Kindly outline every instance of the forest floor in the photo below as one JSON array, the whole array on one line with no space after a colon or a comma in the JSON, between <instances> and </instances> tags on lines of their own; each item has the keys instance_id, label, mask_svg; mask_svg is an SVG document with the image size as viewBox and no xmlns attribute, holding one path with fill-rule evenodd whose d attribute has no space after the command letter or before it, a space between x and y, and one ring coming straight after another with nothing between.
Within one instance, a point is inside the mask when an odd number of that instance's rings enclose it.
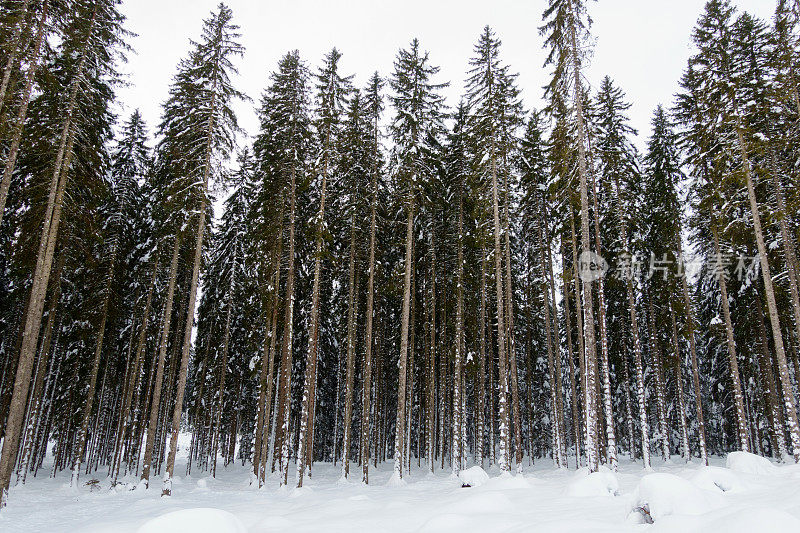
<instances>
[{"instance_id":1,"label":"forest floor","mask_svg":"<svg viewBox=\"0 0 800 533\"><path fill-rule=\"evenodd\" d=\"M351 464L351 481L341 480L341 467L326 463L315 463L313 476L302 489L279 488L277 477L271 477L262 491L250 484L250 469L238 463L219 470L216 480L204 472L175 478L172 497L160 498L160 477L150 490L111 487L103 475L82 476L80 489L70 489L68 471L50 479L46 474L11 489L8 507L0 511L0 532L24 532L193 532L393 532L630 531L720 531L730 533L741 531L800 531L800 465L776 465L762 458L737 452L727 457L712 457L711 467L701 467L696 460L686 465L678 456L666 463L654 457L652 470L644 471L639 464L624 459L616 475L605 469L588 476L586 469L555 469L549 459L527 464L523 475L501 475L494 467L486 474L475 466L463 477L473 485L467 488L447 471L426 472L424 466L414 469L401 486L390 485L391 462L370 470L370 486L360 484L360 467ZM99 487L85 486L86 480L99 479ZM176 472L185 472L185 460L176 465Z\"/></svg>"}]
</instances>

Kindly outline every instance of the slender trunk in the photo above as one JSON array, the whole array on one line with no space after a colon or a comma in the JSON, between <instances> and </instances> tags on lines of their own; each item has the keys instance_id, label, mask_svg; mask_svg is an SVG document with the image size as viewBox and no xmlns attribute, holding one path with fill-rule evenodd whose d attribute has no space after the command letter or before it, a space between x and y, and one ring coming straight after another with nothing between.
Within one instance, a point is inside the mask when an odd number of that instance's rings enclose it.
<instances>
[{"instance_id":1,"label":"slender trunk","mask_svg":"<svg viewBox=\"0 0 800 533\"><path fill-rule=\"evenodd\" d=\"M778 385L775 380L772 359L769 352L768 339L763 313L763 304L757 286L755 290L757 325L760 340L759 361L759 367L761 372L762 390L764 390L768 405L769 413L768 417L771 424L773 439L773 452L780 461L784 461L787 454L784 427L783 413L780 405Z\"/></svg>"},{"instance_id":2,"label":"slender trunk","mask_svg":"<svg viewBox=\"0 0 800 533\"><path fill-rule=\"evenodd\" d=\"M355 213L351 217L351 229L350 250L348 279L349 283L347 328L347 349L346 372L345 400L343 426L342 478L348 479L349 474L349 453L351 446L351 425L353 408L356 336L358 297L358 278L356 274L356 236Z\"/></svg>"},{"instance_id":3,"label":"slender trunk","mask_svg":"<svg viewBox=\"0 0 800 533\"><path fill-rule=\"evenodd\" d=\"M599 328L601 343L601 362L603 409L605 415L606 447L609 463L612 470L616 471L618 466L611 386L610 380L609 357L606 316L607 308L605 297L605 286L604 277L598 278L598 294ZM594 220L595 252L602 257L602 250L600 238L599 213L597 187L597 179L592 168L592 194L594 213Z\"/></svg>"},{"instance_id":4,"label":"slender trunk","mask_svg":"<svg viewBox=\"0 0 800 533\"><path fill-rule=\"evenodd\" d=\"M428 364L426 411L426 436L428 467L431 473L434 472L435 464L436 410L436 361L437 357L436 344L436 261L434 232L431 231L429 285L427 292L427 315L428 338L427 346Z\"/></svg>"},{"instance_id":5,"label":"slender trunk","mask_svg":"<svg viewBox=\"0 0 800 533\"><path fill-rule=\"evenodd\" d=\"M687 333L689 340L692 369L692 374L695 397L695 402L698 425L698 434L700 449L701 459L704 465L708 465L705 424L702 407L697 354L695 335L695 322L693 308L689 293L687 280L685 275L680 276L681 282L681 289L684 301L687 323ZM676 237L678 249L678 257L683 258L681 232L679 231Z\"/></svg>"},{"instance_id":6,"label":"slender trunk","mask_svg":"<svg viewBox=\"0 0 800 533\"><path fill-rule=\"evenodd\" d=\"M408 359L406 367L408 374L406 388L406 405L405 412L406 416L404 446L404 462L409 474L411 465L411 446L413 411L414 375L415 361L415 352L416 344L415 339L416 327L416 279L415 264L414 260L415 252L414 242L412 241L411 263L412 269L410 312L408 352Z\"/></svg>"},{"instance_id":7,"label":"slender trunk","mask_svg":"<svg viewBox=\"0 0 800 533\"><path fill-rule=\"evenodd\" d=\"M397 398L396 430L394 448L394 468L393 479L398 481L402 478L405 426L407 357L409 346L409 325L411 298L412 257L414 233L414 220L415 200L412 181L411 189L407 192L409 196L407 211L405 263L404 270L404 292L401 317L400 350L398 369L399 380Z\"/></svg>"},{"instance_id":8,"label":"slender trunk","mask_svg":"<svg viewBox=\"0 0 800 533\"><path fill-rule=\"evenodd\" d=\"M739 373L736 348L733 331L733 326L730 312L725 274L721 269L717 269L717 280L720 291L720 299L725 323L729 368L734 394L737 416L738 441L742 451L750 452L749 437L742 388ZM717 262L721 264L721 254L718 233L715 225L712 221L712 228L715 254L717 258Z\"/></svg>"},{"instance_id":9,"label":"slender trunk","mask_svg":"<svg viewBox=\"0 0 800 533\"><path fill-rule=\"evenodd\" d=\"M288 267L287 272L285 304L285 313L280 371L278 387L278 407L275 430L276 434L276 445L275 453L280 456L281 485L286 485L288 481L289 439L289 422L290 408L289 401L291 390L291 385L293 338L294 283L295 251L296 179L296 169L293 165L290 172L289 197L289 206Z\"/></svg>"},{"instance_id":10,"label":"slender trunk","mask_svg":"<svg viewBox=\"0 0 800 533\"><path fill-rule=\"evenodd\" d=\"M578 401L578 394L575 379L575 373L573 353L573 342L572 333L571 314L569 302L570 298L569 282L566 271L563 283L563 293L564 311L567 346L567 353L569 373L571 413L576 464L577 469L580 463L580 419ZM566 252L563 250L564 242L562 238L562 257L566 258Z\"/></svg>"},{"instance_id":11,"label":"slender trunk","mask_svg":"<svg viewBox=\"0 0 800 533\"><path fill-rule=\"evenodd\" d=\"M682 371L683 365L683 359L681 355L678 333L674 310L670 302L670 316L672 328L672 336L676 360L675 365L676 381L678 396L678 410L681 426L682 455L686 462L690 459L691 453L688 436L688 426L686 416L683 382L683 375Z\"/></svg>"},{"instance_id":12,"label":"slender trunk","mask_svg":"<svg viewBox=\"0 0 800 533\"><path fill-rule=\"evenodd\" d=\"M487 253L483 246L480 251L481 255L481 266L479 324L479 363L478 386L476 395L477 411L476 433L477 451L480 461L480 466L485 468L485 396L486 398L485 382L487 366L487 340L486 336L487 324L487 305L486 260Z\"/></svg>"},{"instance_id":13,"label":"slender trunk","mask_svg":"<svg viewBox=\"0 0 800 533\"><path fill-rule=\"evenodd\" d=\"M199 209L199 217L197 229L188 305L184 333L176 399L172 418L170 448L167 463L167 467L163 482L162 496L170 496L174 471L174 467L183 401L188 370L188 362L190 351L200 267L202 260L202 252L206 222L207 200L207 193L211 169L213 146L213 134L217 105L218 63L214 68L211 90L210 114L206 130L206 142L203 166L201 197Z\"/></svg>"},{"instance_id":14,"label":"slender trunk","mask_svg":"<svg viewBox=\"0 0 800 533\"><path fill-rule=\"evenodd\" d=\"M465 459L464 452L458 442L462 431L465 415L462 411L462 397L463 391L460 377L462 372L462 361L464 345L463 324L463 304L464 262L463 244L464 234L463 175L459 184L458 209L457 243L456 290L455 343L453 404L453 436L452 459L452 474L458 476L462 468ZM517 463L521 465L521 460Z\"/></svg>"},{"instance_id":15,"label":"slender trunk","mask_svg":"<svg viewBox=\"0 0 800 533\"><path fill-rule=\"evenodd\" d=\"M508 400L509 385L508 380L508 362L506 350L506 333L504 292L503 281L501 235L502 229L500 221L497 166L494 141L492 139L491 158L492 189L495 273L497 306L497 316L498 374L498 407L500 446L499 468L506 473L511 470L510 459L510 446Z\"/></svg>"},{"instance_id":16,"label":"slender trunk","mask_svg":"<svg viewBox=\"0 0 800 533\"><path fill-rule=\"evenodd\" d=\"M27 444L23 449L23 456L20 462L17 479L19 480L19 472L26 470L32 450L31 441L35 436L35 430L39 423L42 401L42 390L50 352L50 347L56 315L56 310L60 301L61 291L61 275L67 256L67 249L62 249L53 274L56 282L50 301L48 309L48 320L44 331L42 344L39 351L40 354L35 373L34 386L29 403L27 430L25 437ZM62 242L69 242L69 231Z\"/></svg>"},{"instance_id":17,"label":"slender trunk","mask_svg":"<svg viewBox=\"0 0 800 533\"><path fill-rule=\"evenodd\" d=\"M558 318L558 311L553 270L553 259L550 246L551 238L548 225L543 220L541 225L544 235L547 275L550 292L550 300L553 310L552 318L553 326L553 342L555 369L556 376L555 380L556 408L556 416L561 444L559 449L559 453L562 457L560 462L563 467L567 467L566 448L566 440L562 384L562 366L561 359L560 326Z\"/></svg>"},{"instance_id":18,"label":"slender trunk","mask_svg":"<svg viewBox=\"0 0 800 533\"><path fill-rule=\"evenodd\" d=\"M550 297L547 288L541 288L545 321L546 344L549 380L550 384L550 401L551 443L554 463L559 469L565 466L562 462L562 436L559 422L557 386L556 382L560 380L560 375L555 375L552 333L552 324L550 314ZM537 220L541 260L542 277L546 278L548 271L546 264L545 240L543 235L542 220Z\"/></svg>"},{"instance_id":19,"label":"slender trunk","mask_svg":"<svg viewBox=\"0 0 800 533\"><path fill-rule=\"evenodd\" d=\"M302 487L307 463L311 461L309 457L313 454L313 419L311 414L315 404L315 389L317 370L316 372L319 344L319 327L321 266L323 247L323 234L325 211L328 167L328 160L326 154L323 166L320 200L320 206L316 222L317 228L315 251L315 264L312 297L311 322L309 336L309 346L306 359L306 366L304 382L304 392L301 410L297 457L297 486ZM326 145L330 144L326 139Z\"/></svg>"},{"instance_id":20,"label":"slender trunk","mask_svg":"<svg viewBox=\"0 0 800 533\"><path fill-rule=\"evenodd\" d=\"M585 439L588 428L586 423L587 403L587 385L585 337L582 309L581 290L578 268L577 240L574 222L574 218L570 212L571 243L573 262L573 266L572 270L576 311L576 322L578 342L578 349L579 371L581 395L581 401L583 409L581 417L577 422L579 429L583 429L582 434ZM579 466L581 461L580 456L575 459ZM587 442L584 441L584 448Z\"/></svg>"},{"instance_id":21,"label":"slender trunk","mask_svg":"<svg viewBox=\"0 0 800 533\"><path fill-rule=\"evenodd\" d=\"M372 367L373 328L375 286L375 275L376 261L375 257L377 216L377 168L374 168L372 179L372 195L370 205L370 229L368 269L369 274L367 292L365 336L365 351L363 367L364 381L362 399L361 442L361 448L363 452L361 459L362 469L362 482L368 485L369 481L370 438L370 410ZM377 133L376 135L376 149L377 147Z\"/></svg>"},{"instance_id":22,"label":"slender trunk","mask_svg":"<svg viewBox=\"0 0 800 533\"><path fill-rule=\"evenodd\" d=\"M662 361L660 350L656 336L655 328L656 324L655 315L652 303L651 293L647 293L648 306L649 332L650 336L651 348L656 386L657 413L659 425L659 440L661 444L662 458L665 462L669 460L670 456L669 441L669 432L667 418L666 402Z\"/></svg>"},{"instance_id":23,"label":"slender trunk","mask_svg":"<svg viewBox=\"0 0 800 533\"><path fill-rule=\"evenodd\" d=\"M503 209L505 269L505 298L506 310L505 314L507 329L508 357L508 365L510 366L512 406L512 417L515 451L515 460L517 464L517 471L521 474L523 462L522 435L521 425L517 361L514 326L514 302L512 284L511 248L510 243L509 184L509 173L506 169L504 173L504 205Z\"/></svg>"},{"instance_id":24,"label":"slender trunk","mask_svg":"<svg viewBox=\"0 0 800 533\"><path fill-rule=\"evenodd\" d=\"M784 200L783 188L775 167L774 154L772 154L772 180L778 206L778 217L781 230L783 249L787 267L790 292L794 321L796 342L800 342L800 298L798 286L798 268L797 259L795 251L794 241L789 232L787 221L787 212ZM800 369L797 365L797 361L795 344L789 343L795 354L795 374L796 380L800 385Z\"/></svg>"}]
</instances>

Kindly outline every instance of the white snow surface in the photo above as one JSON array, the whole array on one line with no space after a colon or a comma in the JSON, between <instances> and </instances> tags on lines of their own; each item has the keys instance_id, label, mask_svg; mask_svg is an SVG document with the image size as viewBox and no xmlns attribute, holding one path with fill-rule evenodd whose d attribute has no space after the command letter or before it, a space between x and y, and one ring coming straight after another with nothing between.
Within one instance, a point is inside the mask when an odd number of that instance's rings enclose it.
<instances>
[{"instance_id":1,"label":"white snow surface","mask_svg":"<svg viewBox=\"0 0 800 533\"><path fill-rule=\"evenodd\" d=\"M701 532L800 531L800 464L779 465L748 454L731 454L730 458L712 456L709 468L697 462L686 464L677 456L668 462L654 461L652 470L644 471L641 464L622 459L618 473L605 469L590 475L584 467L576 471L573 457L570 461L571 469L555 469L551 460L525 461L523 474L502 474L493 466L485 472L475 465L463 471L461 479L454 477L448 467L430 474L423 465L402 478L405 483L390 487L391 462L370 470L370 485L360 483L360 468L351 468L351 480L340 480L341 466L318 462L301 490L279 486L278 476L271 475L262 490L251 484L250 465L219 466L216 479L201 471L185 477L185 458L177 461L172 496L161 498L160 478L153 478L150 489L129 490L136 485L136 478L124 479L129 485L112 488L103 471L83 478L79 489L69 489L69 471L49 479L48 458L39 476L11 489L8 506L0 511L0 529L3 533L34 532L148 533L165 531L169 533L314 532L513 532L532 531L555 532ZM100 490L82 484L91 479L99 479ZM644 505L653 523L645 524ZM466 478L472 486L461 488Z\"/></svg>"}]
</instances>

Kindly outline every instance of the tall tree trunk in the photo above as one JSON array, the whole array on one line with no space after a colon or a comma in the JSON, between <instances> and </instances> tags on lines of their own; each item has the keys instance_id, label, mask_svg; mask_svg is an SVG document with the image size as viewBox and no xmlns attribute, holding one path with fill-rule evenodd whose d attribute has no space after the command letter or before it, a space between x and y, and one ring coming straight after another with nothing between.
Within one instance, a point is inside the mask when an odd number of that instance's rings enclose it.
<instances>
[{"instance_id":1,"label":"tall tree trunk","mask_svg":"<svg viewBox=\"0 0 800 533\"><path fill-rule=\"evenodd\" d=\"M696 344L695 335L695 322L693 308L688 289L688 284L685 275L680 276L681 282L681 289L685 306L686 317L687 333L689 340L692 369L692 374L695 397L695 402L698 425L698 434L700 449L701 459L704 465L708 465L705 424L702 407ZM679 258L683 258L681 230L676 236Z\"/></svg>"},{"instance_id":2,"label":"tall tree trunk","mask_svg":"<svg viewBox=\"0 0 800 533\"><path fill-rule=\"evenodd\" d=\"M618 466L611 386L610 380L609 357L606 314L607 308L605 297L605 284L604 279L602 275L598 280L598 295L599 327L601 350L601 363L603 406L603 413L605 414L606 446L608 461L612 470L616 471ZM597 184L594 169L591 167L592 183L592 195L594 214L594 232L596 253L602 257L602 250L600 237L599 214Z\"/></svg>"},{"instance_id":3,"label":"tall tree trunk","mask_svg":"<svg viewBox=\"0 0 800 533\"><path fill-rule=\"evenodd\" d=\"M512 406L512 417L515 451L515 460L517 464L517 471L521 474L523 465L522 433L520 411L518 375L514 326L514 300L513 296L510 233L511 232L509 206L509 174L504 156L504 198L503 207L505 270L505 297L506 311L505 315L507 328L508 358L508 365L510 366Z\"/></svg>"},{"instance_id":4,"label":"tall tree trunk","mask_svg":"<svg viewBox=\"0 0 800 533\"><path fill-rule=\"evenodd\" d=\"M508 407L508 394L509 390L508 377L508 362L506 350L506 330L502 259L501 234L502 230L499 212L499 198L497 168L494 140L492 139L491 160L493 216L495 273L497 306L497 321L498 369L498 415L499 421L500 455L498 462L501 471L507 472L511 470L510 459L510 425Z\"/></svg>"},{"instance_id":5,"label":"tall tree trunk","mask_svg":"<svg viewBox=\"0 0 800 533\"><path fill-rule=\"evenodd\" d=\"M207 132L208 137L204 165L199 216L195 244L193 264L187 308L186 320L184 328L175 404L172 416L170 444L166 470L163 481L162 496L170 496L174 471L174 465L177 449L177 444L187 376L195 309L200 267L201 265L207 206L207 194L211 160L211 134L213 127L213 120L209 120ZM212 97L212 115L215 108L215 99Z\"/></svg>"},{"instance_id":6,"label":"tall tree trunk","mask_svg":"<svg viewBox=\"0 0 800 533\"><path fill-rule=\"evenodd\" d=\"M554 464L559 468L566 466L562 463L562 435L559 421L558 392L560 388L557 384L562 377L555 374L554 364L552 323L550 313L550 296L546 287L541 288L545 321L546 345L549 380L550 384L550 404L551 440ZM540 248L540 256L543 282L545 286L548 272L546 264L547 257L545 249L546 245L540 217L536 223L538 227L538 237Z\"/></svg>"},{"instance_id":7,"label":"tall tree trunk","mask_svg":"<svg viewBox=\"0 0 800 533\"><path fill-rule=\"evenodd\" d=\"M476 413L477 417L476 426L476 446L481 468L485 468L485 409L486 387L485 382L487 366L487 294L486 271L486 259L487 253L484 246L480 248L481 257L481 263L479 325L479 364L478 385L476 395ZM490 369L492 365L488 365Z\"/></svg>"},{"instance_id":8,"label":"tall tree trunk","mask_svg":"<svg viewBox=\"0 0 800 533\"><path fill-rule=\"evenodd\" d=\"M355 213L351 217L351 228L350 251L348 275L349 284L347 330L347 349L346 372L345 400L343 426L342 478L349 478L349 451L351 447L351 427L353 408L355 361L357 315L358 299L358 278L356 274L356 236Z\"/></svg>"},{"instance_id":9,"label":"tall tree trunk","mask_svg":"<svg viewBox=\"0 0 800 533\"><path fill-rule=\"evenodd\" d=\"M22 97L14 123L11 143L6 158L2 179L0 183L0 225L2 225L2 220L9 189L21 142L23 130L32 93L36 71L38 67L42 47L46 37L46 23L48 15L49 0L44 0L38 24L34 51L29 63L25 78L25 86L23 90ZM72 120L72 109L75 104L75 100L71 95L68 116L68 121ZM0 105L4 100L7 81L4 76L3 85L3 93L0 97ZM82 58L77 80L82 75L83 63ZM76 92L78 84L73 80L73 87ZM9 56L9 64L12 64L12 58ZM60 170L57 163L56 174Z\"/></svg>"},{"instance_id":10,"label":"tall tree trunk","mask_svg":"<svg viewBox=\"0 0 800 533\"><path fill-rule=\"evenodd\" d=\"M648 308L649 330L656 388L657 413L659 425L659 439L661 446L662 458L665 462L669 460L670 456L669 439L669 427L667 419L666 398L663 371L662 358L655 330L656 325L655 314L652 302L652 294L648 292L646 297L648 301Z\"/></svg>"},{"instance_id":11,"label":"tall tree trunk","mask_svg":"<svg viewBox=\"0 0 800 533\"><path fill-rule=\"evenodd\" d=\"M172 317L172 311L180 248L180 235L176 233L169 275L169 282L164 312L156 365L155 382L153 386L152 398L150 404L150 409L141 479L145 481L145 487L149 487L150 474L160 407L160 399L163 383L164 367Z\"/></svg>"},{"instance_id":12,"label":"tall tree trunk","mask_svg":"<svg viewBox=\"0 0 800 533\"><path fill-rule=\"evenodd\" d=\"M674 310L672 306L672 302L670 302L670 316L672 328L672 336L675 353L676 362L675 364L676 382L678 397L678 405L677 407L680 419L681 429L682 453L684 460L688 462L691 456L688 435L688 426L686 416L683 381L683 359L681 353Z\"/></svg>"},{"instance_id":13,"label":"tall tree trunk","mask_svg":"<svg viewBox=\"0 0 800 533\"><path fill-rule=\"evenodd\" d=\"M588 174L585 143L586 135L582 96L581 69L576 23L577 17L573 0L569 0L569 10L572 16L569 31L574 88L573 103L576 111L578 160L580 183L581 227L581 247L584 253L590 252L590 236L588 194ZM597 368L595 331L592 288L591 284L584 280L583 289L583 304L587 378L586 416L587 432L586 448L589 472L597 471L599 464L597 445L596 394L596 372Z\"/></svg>"},{"instance_id":14,"label":"tall tree trunk","mask_svg":"<svg viewBox=\"0 0 800 533\"><path fill-rule=\"evenodd\" d=\"M306 368L304 382L304 393L302 402L297 455L297 486L302 487L306 467L313 452L313 421L311 413L315 404L316 372L319 344L320 281L323 244L323 234L325 211L328 168L327 149L323 167L319 209L316 232L315 258L314 277L312 292L311 322L309 336L309 345L306 360ZM326 139L326 146L330 141Z\"/></svg>"},{"instance_id":15,"label":"tall tree trunk","mask_svg":"<svg viewBox=\"0 0 800 533\"><path fill-rule=\"evenodd\" d=\"M267 464L270 459L269 448L269 443L271 431L271 426L273 406L273 372L275 368L276 348L278 329L278 321L280 306L280 273L283 260L284 205L284 197L281 193L281 205L277 236L277 248L273 262L274 266L273 297L271 322L269 326L268 359L262 363L267 365L266 371L262 368L266 385L266 391L262 400L263 426L259 434L261 445L261 455L258 476L258 484L259 488L263 487L265 480ZM272 466L274 470L274 460Z\"/></svg>"},{"instance_id":16,"label":"tall tree trunk","mask_svg":"<svg viewBox=\"0 0 800 533\"><path fill-rule=\"evenodd\" d=\"M763 315L763 304L757 287L754 287L757 311L757 329L760 341L759 360L759 367L761 375L762 389L766 398L768 411L768 419L771 424L773 439L773 452L780 461L784 461L787 454L784 426L783 412L780 405L778 385L775 380L772 359L769 352L768 339L765 322Z\"/></svg>"},{"instance_id":17,"label":"tall tree trunk","mask_svg":"<svg viewBox=\"0 0 800 533\"><path fill-rule=\"evenodd\" d=\"M462 394L464 394L460 377L462 373L462 361L464 345L464 336L463 332L464 324L463 311L464 255L463 249L464 229L464 220L463 191L464 185L462 176L459 183L458 202L457 242L456 293L455 340L453 407L453 428L452 471L453 475L458 476L464 464L465 459L464 451L458 441L462 432L465 414L462 410Z\"/></svg>"},{"instance_id":18,"label":"tall tree trunk","mask_svg":"<svg viewBox=\"0 0 800 533\"><path fill-rule=\"evenodd\" d=\"M0 82L0 117L2 117L2 111L11 77L20 54L24 48L21 44L21 40L23 31L27 25L26 20L30 0L22 0L22 4L18 9L18 14L14 23L14 28L8 44L8 54L6 64L3 70L2 82ZM46 11L47 6L45 2L43 9ZM38 62L38 55L35 62Z\"/></svg>"},{"instance_id":19,"label":"tall tree trunk","mask_svg":"<svg viewBox=\"0 0 800 533\"><path fill-rule=\"evenodd\" d=\"M406 411L406 386L407 360L409 345L409 324L411 300L411 288L414 229L414 221L415 199L412 182L408 195L406 234L403 299L401 319L400 344L400 351L398 367L399 381L397 395L396 429L394 447L394 468L393 479L398 484L402 478Z\"/></svg>"},{"instance_id":20,"label":"tall tree trunk","mask_svg":"<svg viewBox=\"0 0 800 533\"><path fill-rule=\"evenodd\" d=\"M575 228L574 219L570 211L571 246L573 261L573 266L572 270L575 302L576 310L576 322L578 346L579 376L580 380L581 402L583 408L581 416L577 422L579 430L583 429L582 434L585 440L588 427L586 424L586 413L589 408L587 405L587 380L585 338L585 334L582 310L581 288L578 270L577 238ZM581 462L580 456L575 459L579 466ZM586 441L583 442L585 448Z\"/></svg>"},{"instance_id":21,"label":"tall tree trunk","mask_svg":"<svg viewBox=\"0 0 800 533\"><path fill-rule=\"evenodd\" d=\"M436 422L436 363L437 359L436 312L436 278L437 270L434 231L431 231L430 242L430 281L427 293L428 305L428 351L427 402L427 421L426 425L427 433L427 453L430 472L434 472L435 462Z\"/></svg>"},{"instance_id":22,"label":"tall tree trunk","mask_svg":"<svg viewBox=\"0 0 800 533\"><path fill-rule=\"evenodd\" d=\"M363 367L364 378L362 400L361 443L362 455L361 459L362 469L362 483L369 484L370 440L371 383L372 373L373 326L375 289L375 275L376 261L375 256L377 221L377 196L378 190L377 179L378 175L377 168L373 168L372 179L372 193L370 203L370 225L368 277L366 311L365 340L365 351ZM375 138L377 147L377 133ZM377 400L375 404L377 410Z\"/></svg>"},{"instance_id":23,"label":"tall tree trunk","mask_svg":"<svg viewBox=\"0 0 800 533\"><path fill-rule=\"evenodd\" d=\"M555 381L556 407L556 416L561 444L559 451L562 457L560 462L563 467L567 467L567 460L566 456L567 450L564 415L563 395L562 388L562 376L563 376L561 359L560 326L558 318L558 310L553 269L553 259L551 251L551 244L552 242L548 225L542 219L541 226L544 236L544 240L545 246L543 251L546 256L547 275L550 292L550 300L553 310L552 316L553 330L553 342L555 370L556 377Z\"/></svg>"},{"instance_id":24,"label":"tall tree trunk","mask_svg":"<svg viewBox=\"0 0 800 533\"><path fill-rule=\"evenodd\" d=\"M579 468L580 462L580 447L581 443L580 418L578 402L578 393L575 378L575 370L574 365L571 314L569 303L570 297L568 273L564 272L563 291L564 312L567 343L567 353L569 373L570 397L575 457L576 461L576 468ZM566 258L566 253L562 251L562 256Z\"/></svg>"},{"instance_id":25,"label":"tall tree trunk","mask_svg":"<svg viewBox=\"0 0 800 533\"><path fill-rule=\"evenodd\" d=\"M291 390L291 379L292 367L294 291L295 249L296 181L296 170L294 165L290 172L290 179L288 255L288 264L285 297L285 313L280 371L278 389L278 408L276 421L276 446L275 452L280 458L280 466L282 485L286 485L288 481L289 439L289 422L290 408L289 401Z\"/></svg>"},{"instance_id":26,"label":"tall tree trunk","mask_svg":"<svg viewBox=\"0 0 800 533\"><path fill-rule=\"evenodd\" d=\"M720 296L725 324L726 334L726 342L728 353L729 370L734 393L734 398L737 416L737 432L740 449L749 453L749 437L744 404L744 399L739 374L736 347L731 316L730 312L725 274L721 269L717 267L717 280L720 291ZM715 224L712 220L712 229L714 244L714 249L718 264L721 265L721 254L718 233Z\"/></svg>"},{"instance_id":27,"label":"tall tree trunk","mask_svg":"<svg viewBox=\"0 0 800 533\"><path fill-rule=\"evenodd\" d=\"M770 320L777 364L777 368L783 394L783 401L786 414L786 424L791 440L795 463L800 462L800 423L798 419L796 399L793 394L782 334L767 251L760 220L759 208L752 177L751 167L743 134L740 116L736 115L736 130L738 145L744 169L753 226L759 253L759 258Z\"/></svg>"},{"instance_id":28,"label":"tall tree trunk","mask_svg":"<svg viewBox=\"0 0 800 533\"><path fill-rule=\"evenodd\" d=\"M19 358L0 459L0 509L6 505L10 480L15 465L34 359L40 331L44 302L51 272L53 259L63 205L63 199L69 175L75 137L74 116L78 93L86 59L84 52L80 59L76 75L71 83L70 97L62 129L59 150L56 157L40 239L30 296L26 312ZM93 16L89 32L95 23Z\"/></svg>"},{"instance_id":29,"label":"tall tree trunk","mask_svg":"<svg viewBox=\"0 0 800 533\"><path fill-rule=\"evenodd\" d=\"M56 281L48 308L48 320L44 331L42 344L39 351L40 354L35 373L34 386L29 403L27 421L27 433L23 436L28 443L23 449L23 456L20 461L17 479L19 480L19 471L26 471L32 449L30 441L35 437L35 431L39 423L42 401L42 388L48 364L52 335L61 294L61 274L68 254L65 245L69 240L69 230L62 242L62 249L55 267L53 275ZM25 478L23 474L23 484Z\"/></svg>"},{"instance_id":30,"label":"tall tree trunk","mask_svg":"<svg viewBox=\"0 0 800 533\"><path fill-rule=\"evenodd\" d=\"M798 287L798 266L794 240L790 234L787 222L787 213L781 181L778 177L774 154L771 154L773 168L771 173L778 207L778 215L784 254L786 262L795 328L795 343L789 343L795 355L795 374L796 380L800 385L800 369L797 365L797 359L796 342L800 342L800 297Z\"/></svg>"}]
</instances>

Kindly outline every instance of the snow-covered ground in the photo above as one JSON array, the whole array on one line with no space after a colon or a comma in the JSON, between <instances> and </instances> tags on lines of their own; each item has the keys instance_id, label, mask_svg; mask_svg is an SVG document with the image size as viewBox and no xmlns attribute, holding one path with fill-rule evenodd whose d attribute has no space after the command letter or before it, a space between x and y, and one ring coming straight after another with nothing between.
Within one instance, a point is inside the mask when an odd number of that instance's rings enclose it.
<instances>
[{"instance_id":1,"label":"snow-covered ground","mask_svg":"<svg viewBox=\"0 0 800 533\"><path fill-rule=\"evenodd\" d=\"M238 465L219 470L216 480L203 473L174 479L172 498L161 498L158 481L151 490L111 490L107 480L101 478L100 489L69 489L67 473L53 479L42 476L12 490L8 507L0 512L0 531L6 533L39 531L213 533L264 532L406 532L614 531L738 532L769 531L800 532L800 465L777 466L764 459L739 453L723 458L712 458L713 466L685 465L676 456L671 463L654 462L654 470L645 473L639 464L624 461L616 475L606 470L588 476L585 470L555 470L548 459L527 466L523 475L501 475L491 468L487 475L475 466L463 476L473 486L463 489L461 481L440 470L434 476L419 468L411 472L403 486L387 486L391 471L390 463L371 470L369 486L340 480L340 466L316 463L312 478L302 489L278 488L277 478L271 478L261 491L250 485L249 468ZM360 480L360 468L353 466L353 477ZM175 472L185 472L184 464L178 464Z\"/></svg>"}]
</instances>

